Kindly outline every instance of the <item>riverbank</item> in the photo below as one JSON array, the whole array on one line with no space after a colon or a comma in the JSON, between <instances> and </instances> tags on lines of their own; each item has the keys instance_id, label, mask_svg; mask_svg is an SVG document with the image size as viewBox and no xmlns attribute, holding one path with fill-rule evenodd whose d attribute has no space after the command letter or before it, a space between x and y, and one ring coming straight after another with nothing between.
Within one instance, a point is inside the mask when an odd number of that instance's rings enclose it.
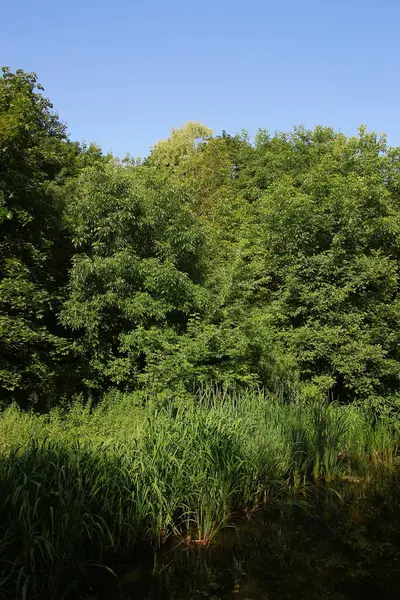
<instances>
[{"instance_id":1,"label":"riverbank","mask_svg":"<svg viewBox=\"0 0 400 600\"><path fill-rule=\"evenodd\" d=\"M41 416L11 408L2 413L0 420L0 528L2 591L5 598L73 598L76 593L87 589L87 574L96 565L111 566L114 553L133 553L138 544L153 548L161 547L173 539L188 548L209 546L224 527L233 520L283 502L311 502L315 488L331 488L366 486L385 499L387 505L397 502L398 462L398 430L395 422L354 407L323 403L301 403L283 404L255 390L233 395L208 391L184 402L157 403L156 397L144 402L136 397L114 396L94 408L76 403L64 411L59 408Z\"/></svg>"}]
</instances>

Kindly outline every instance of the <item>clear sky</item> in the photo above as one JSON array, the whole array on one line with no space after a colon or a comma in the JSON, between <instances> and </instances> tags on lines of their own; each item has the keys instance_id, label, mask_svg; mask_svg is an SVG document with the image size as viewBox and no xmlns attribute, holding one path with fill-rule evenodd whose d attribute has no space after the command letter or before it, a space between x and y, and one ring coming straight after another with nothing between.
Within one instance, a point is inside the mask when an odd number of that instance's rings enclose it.
<instances>
[{"instance_id":1,"label":"clear sky","mask_svg":"<svg viewBox=\"0 0 400 600\"><path fill-rule=\"evenodd\" d=\"M252 134L259 128L285 131L300 123L310 128L318 124L333 126L347 134L355 133L358 125L365 124L369 130L388 133L389 143L400 146L400 0L167 0L66 0L57 2L45 0L7 0L1 6L0 58L2 64L37 72L46 92L68 127L72 139L98 142L106 150L122 156L128 152L135 156L143 156L158 139L168 136L170 128L190 120L201 121L219 133L224 129L234 134L244 127Z\"/></svg>"}]
</instances>

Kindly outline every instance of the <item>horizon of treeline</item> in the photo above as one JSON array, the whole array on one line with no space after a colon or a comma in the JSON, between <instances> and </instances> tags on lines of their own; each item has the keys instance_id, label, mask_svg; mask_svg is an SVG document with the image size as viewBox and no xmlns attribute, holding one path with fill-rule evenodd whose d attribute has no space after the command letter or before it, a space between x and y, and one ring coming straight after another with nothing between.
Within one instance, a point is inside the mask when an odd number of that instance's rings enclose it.
<instances>
[{"instance_id":1,"label":"horizon of treeline","mask_svg":"<svg viewBox=\"0 0 400 600\"><path fill-rule=\"evenodd\" d=\"M96 146L70 141L66 128L45 96L35 74L3 68L0 91L0 401L6 406L13 401L42 410L77 395L97 400L108 390L151 391L163 397L183 397L204 384L238 388L258 385L283 400L323 398L366 405L378 410L396 410L399 403L400 349L399 342L400 320L400 149L387 146L386 139L361 127L353 138L327 127L295 128L289 133L271 133L261 128L253 141L244 133L215 135L204 125L191 121L154 146L146 159L116 158Z\"/></svg>"}]
</instances>

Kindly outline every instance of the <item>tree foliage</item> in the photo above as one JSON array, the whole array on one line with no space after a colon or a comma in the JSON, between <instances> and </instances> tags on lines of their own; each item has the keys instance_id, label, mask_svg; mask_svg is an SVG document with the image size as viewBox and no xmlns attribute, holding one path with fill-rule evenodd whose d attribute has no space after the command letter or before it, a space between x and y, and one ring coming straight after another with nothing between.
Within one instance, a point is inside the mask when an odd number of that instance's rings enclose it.
<instances>
[{"instance_id":1,"label":"tree foliage","mask_svg":"<svg viewBox=\"0 0 400 600\"><path fill-rule=\"evenodd\" d=\"M355 401L379 406L398 402L400 369L399 336L400 182L399 149L388 147L385 139L360 128L357 137L347 137L328 128L295 128L291 134L259 132L253 143L246 134L214 136L206 126L193 122L172 131L171 137L156 144L146 160L136 163L103 156L97 146L85 147L69 141L64 126L42 94L35 75L4 70L0 83L0 374L3 397L62 391L62 383L97 394L112 386L126 390L151 388L182 392L206 381L265 386L285 399L297 394L330 395L345 402Z\"/></svg>"},{"instance_id":2,"label":"tree foliage","mask_svg":"<svg viewBox=\"0 0 400 600\"><path fill-rule=\"evenodd\" d=\"M32 392L47 388L54 375L54 354L57 348L62 352L62 340L58 338L55 314L66 275L64 251L68 245L64 229L61 199L57 192L76 149L67 142L65 127L53 111L51 103L41 95L35 74L13 73L3 68L3 76L0 80L0 224L1 230L0 253L0 335L2 341L0 351L0 379L2 391L26 390Z\"/></svg>"},{"instance_id":3,"label":"tree foliage","mask_svg":"<svg viewBox=\"0 0 400 600\"><path fill-rule=\"evenodd\" d=\"M185 328L188 318L201 304L203 232L192 211L184 191L177 185L166 183L157 173L142 167L134 169L111 163L100 168L92 167L82 172L70 210L75 233L74 241L76 249L70 276L69 295L62 312L62 319L65 325L82 332L82 351L88 366L87 382L90 387L97 389L109 384L134 385L140 373L146 366L148 348L145 344L146 332L157 328L167 336L169 330L180 331Z\"/></svg>"},{"instance_id":4,"label":"tree foliage","mask_svg":"<svg viewBox=\"0 0 400 600\"><path fill-rule=\"evenodd\" d=\"M58 394L66 388L75 366L69 364L70 346L67 332L60 327L58 316L65 298L65 291L72 254L71 231L65 217L65 206L68 188L84 166L100 160L101 156L97 148L81 146L68 140L65 126L54 111L51 103L42 94L42 88L35 74L21 71L14 73L3 67L3 75L0 79L0 337L0 397L18 396L25 399L30 395L35 403L40 397L47 398Z\"/></svg>"}]
</instances>

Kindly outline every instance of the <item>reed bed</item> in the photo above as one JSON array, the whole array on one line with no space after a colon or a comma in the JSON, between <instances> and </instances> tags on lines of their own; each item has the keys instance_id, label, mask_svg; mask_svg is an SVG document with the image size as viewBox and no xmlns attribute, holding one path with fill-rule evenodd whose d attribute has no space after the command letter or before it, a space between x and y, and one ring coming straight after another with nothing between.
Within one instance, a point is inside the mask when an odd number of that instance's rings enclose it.
<instances>
[{"instance_id":1,"label":"reed bed","mask_svg":"<svg viewBox=\"0 0 400 600\"><path fill-rule=\"evenodd\" d=\"M282 403L257 390L229 393L209 388L183 401L159 404L156 398L139 399L134 396L113 395L95 407L76 402L67 409L58 408L45 415L23 412L13 406L0 414L0 596L4 598L31 599L67 599L85 588L88 572L100 565L106 567L115 552L132 552L140 544L162 545L172 535L186 544L209 545L220 529L237 516L247 515L271 502L285 501L299 494L307 495L308 486L333 486L340 481L363 481L385 490L385 481L397 482L399 432L395 421L355 407L324 403Z\"/></svg>"}]
</instances>

